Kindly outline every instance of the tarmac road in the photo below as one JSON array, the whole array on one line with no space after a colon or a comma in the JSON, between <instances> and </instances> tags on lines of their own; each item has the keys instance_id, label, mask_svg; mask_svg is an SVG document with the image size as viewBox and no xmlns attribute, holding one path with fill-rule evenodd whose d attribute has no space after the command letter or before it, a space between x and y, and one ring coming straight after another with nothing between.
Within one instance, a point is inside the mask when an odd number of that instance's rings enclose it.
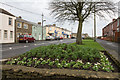
<instances>
[{"instance_id":1,"label":"tarmac road","mask_svg":"<svg viewBox=\"0 0 120 80\"><path fill-rule=\"evenodd\" d=\"M2 53L2 59L6 59L12 57L17 56L26 52L36 47L42 46L46 46L52 44L68 43L72 43L76 41L76 39L62 39L64 40L60 40L48 41L37 41L34 43L22 43L8 44L3 44L0 48L0 53Z\"/></svg>"}]
</instances>

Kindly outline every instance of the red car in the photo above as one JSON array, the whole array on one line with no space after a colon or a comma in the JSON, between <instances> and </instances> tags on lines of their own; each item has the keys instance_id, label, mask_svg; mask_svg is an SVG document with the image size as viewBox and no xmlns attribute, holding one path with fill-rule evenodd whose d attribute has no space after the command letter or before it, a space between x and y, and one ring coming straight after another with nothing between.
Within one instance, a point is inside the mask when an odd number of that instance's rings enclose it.
<instances>
[{"instance_id":1,"label":"red car","mask_svg":"<svg viewBox=\"0 0 120 80\"><path fill-rule=\"evenodd\" d=\"M35 42L34 36L33 38L32 35L20 35L19 38L19 42L27 42L25 43L31 42Z\"/></svg>"},{"instance_id":2,"label":"red car","mask_svg":"<svg viewBox=\"0 0 120 80\"><path fill-rule=\"evenodd\" d=\"M61 37L60 35L60 40L63 39L62 35Z\"/></svg>"}]
</instances>

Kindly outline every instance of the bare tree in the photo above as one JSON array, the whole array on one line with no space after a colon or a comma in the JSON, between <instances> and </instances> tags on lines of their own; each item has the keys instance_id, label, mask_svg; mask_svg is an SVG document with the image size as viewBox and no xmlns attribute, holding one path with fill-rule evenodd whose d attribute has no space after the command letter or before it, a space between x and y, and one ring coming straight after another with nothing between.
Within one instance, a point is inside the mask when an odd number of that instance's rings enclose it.
<instances>
[{"instance_id":1,"label":"bare tree","mask_svg":"<svg viewBox=\"0 0 120 80\"><path fill-rule=\"evenodd\" d=\"M62 21L62 22L67 20L70 21L77 21L79 22L78 27L77 36L76 43L81 45L82 43L82 32L83 22L86 20L95 12L96 14L97 15L101 17L105 17L104 14L104 13L111 14L115 12L116 8L115 8L113 3L111 2L92 2L92 1L90 2L82 0L67 0L67 2L64 0L54 0L54 1L50 3L50 6L51 12L54 16L57 21Z\"/></svg>"}]
</instances>

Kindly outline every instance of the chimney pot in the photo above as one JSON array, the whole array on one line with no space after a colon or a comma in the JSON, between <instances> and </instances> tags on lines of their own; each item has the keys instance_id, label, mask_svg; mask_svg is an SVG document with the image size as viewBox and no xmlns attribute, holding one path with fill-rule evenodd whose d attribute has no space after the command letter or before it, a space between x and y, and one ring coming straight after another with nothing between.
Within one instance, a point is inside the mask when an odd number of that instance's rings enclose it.
<instances>
[{"instance_id":1,"label":"chimney pot","mask_svg":"<svg viewBox=\"0 0 120 80\"><path fill-rule=\"evenodd\" d=\"M53 24L53 26L56 26L56 24Z\"/></svg>"},{"instance_id":2,"label":"chimney pot","mask_svg":"<svg viewBox=\"0 0 120 80\"><path fill-rule=\"evenodd\" d=\"M39 25L41 25L41 22L38 22Z\"/></svg>"},{"instance_id":3,"label":"chimney pot","mask_svg":"<svg viewBox=\"0 0 120 80\"><path fill-rule=\"evenodd\" d=\"M20 15L19 18L22 18Z\"/></svg>"},{"instance_id":4,"label":"chimney pot","mask_svg":"<svg viewBox=\"0 0 120 80\"><path fill-rule=\"evenodd\" d=\"M117 19L113 19L113 23L115 20Z\"/></svg>"}]
</instances>

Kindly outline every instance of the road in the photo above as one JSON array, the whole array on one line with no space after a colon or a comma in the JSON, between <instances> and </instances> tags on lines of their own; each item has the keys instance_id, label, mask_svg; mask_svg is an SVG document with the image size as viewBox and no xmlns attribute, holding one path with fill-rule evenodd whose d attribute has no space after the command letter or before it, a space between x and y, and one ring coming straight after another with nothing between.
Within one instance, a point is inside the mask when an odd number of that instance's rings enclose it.
<instances>
[{"instance_id":1,"label":"road","mask_svg":"<svg viewBox=\"0 0 120 80\"><path fill-rule=\"evenodd\" d=\"M97 39L97 42L104 48L115 58L119 61L120 61L119 56L120 58L120 43L117 43L103 40Z\"/></svg>"},{"instance_id":2,"label":"road","mask_svg":"<svg viewBox=\"0 0 120 80\"><path fill-rule=\"evenodd\" d=\"M26 52L36 47L42 46L46 46L51 44L55 44L66 43L72 43L76 41L75 39L63 39L65 40L61 40L47 41L37 41L34 43L20 43L10 44L6 44L2 45L1 49L0 49L2 53L2 59L6 59L12 57L17 56Z\"/></svg>"}]
</instances>

